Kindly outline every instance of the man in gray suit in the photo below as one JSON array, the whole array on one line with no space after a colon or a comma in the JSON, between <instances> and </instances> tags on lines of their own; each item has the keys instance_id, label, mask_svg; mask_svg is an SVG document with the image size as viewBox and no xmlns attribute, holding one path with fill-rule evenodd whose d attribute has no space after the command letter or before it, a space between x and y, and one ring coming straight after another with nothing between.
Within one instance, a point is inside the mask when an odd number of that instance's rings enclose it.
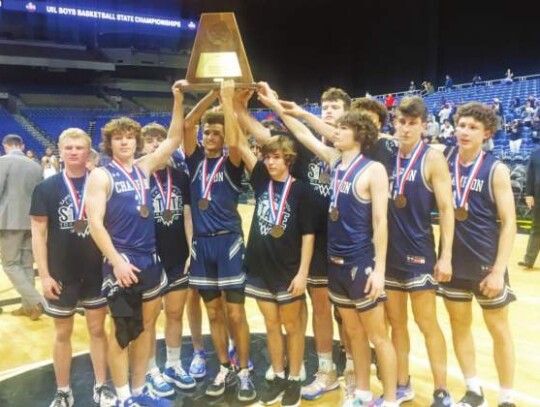
<instances>
[{"instance_id":1,"label":"man in gray suit","mask_svg":"<svg viewBox=\"0 0 540 407\"><path fill-rule=\"evenodd\" d=\"M41 296L34 286L34 280L33 259L31 245L30 220L29 211L33 189L41 179L41 166L25 156L23 152L24 145L21 137L17 135L6 135L3 140L3 147L7 155L0 157L0 247L2 267L13 285L20 295L22 300L22 306L11 314L18 316L27 316L34 320L38 319L42 312Z\"/></svg>"}]
</instances>

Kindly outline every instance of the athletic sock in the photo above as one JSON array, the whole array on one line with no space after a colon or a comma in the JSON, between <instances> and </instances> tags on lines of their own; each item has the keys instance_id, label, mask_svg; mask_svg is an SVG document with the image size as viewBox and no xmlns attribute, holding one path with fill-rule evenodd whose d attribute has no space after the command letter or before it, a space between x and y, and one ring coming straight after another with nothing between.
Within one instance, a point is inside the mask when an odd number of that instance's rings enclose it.
<instances>
[{"instance_id":1,"label":"athletic sock","mask_svg":"<svg viewBox=\"0 0 540 407\"><path fill-rule=\"evenodd\" d=\"M166 365L165 365L167 368L175 366L180 360L181 347L171 347L167 346L166 349Z\"/></svg>"},{"instance_id":2,"label":"athletic sock","mask_svg":"<svg viewBox=\"0 0 540 407\"><path fill-rule=\"evenodd\" d=\"M332 352L324 352L322 353L317 353L318 357L319 365L319 370L326 372L333 370L334 366L333 361L333 357Z\"/></svg>"},{"instance_id":3,"label":"athletic sock","mask_svg":"<svg viewBox=\"0 0 540 407\"><path fill-rule=\"evenodd\" d=\"M481 395L482 394L480 381L478 377L476 376L474 377L466 378L465 380L467 389L479 395Z\"/></svg>"},{"instance_id":4,"label":"athletic sock","mask_svg":"<svg viewBox=\"0 0 540 407\"><path fill-rule=\"evenodd\" d=\"M499 404L513 402L514 398L514 390L512 389L508 389L500 388L499 399Z\"/></svg>"},{"instance_id":5,"label":"athletic sock","mask_svg":"<svg viewBox=\"0 0 540 407\"><path fill-rule=\"evenodd\" d=\"M125 385L120 387L115 387L116 391L117 397L120 401L124 401L130 398L131 396L130 388L128 384Z\"/></svg>"},{"instance_id":6,"label":"athletic sock","mask_svg":"<svg viewBox=\"0 0 540 407\"><path fill-rule=\"evenodd\" d=\"M353 355L347 354L346 357L345 371L350 370L354 370L354 362L352 356Z\"/></svg>"}]
</instances>

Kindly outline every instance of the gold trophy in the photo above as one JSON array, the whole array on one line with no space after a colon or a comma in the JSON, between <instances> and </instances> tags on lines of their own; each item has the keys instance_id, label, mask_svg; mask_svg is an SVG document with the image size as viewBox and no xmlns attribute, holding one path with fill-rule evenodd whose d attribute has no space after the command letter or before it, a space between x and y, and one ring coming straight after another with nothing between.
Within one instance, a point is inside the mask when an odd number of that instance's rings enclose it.
<instances>
[{"instance_id":1,"label":"gold trophy","mask_svg":"<svg viewBox=\"0 0 540 407\"><path fill-rule=\"evenodd\" d=\"M234 13L202 13L188 67L186 78L188 84L185 88L192 91L206 91L219 88L222 81L226 79L234 79L236 88L256 88L235 17Z\"/></svg>"}]
</instances>

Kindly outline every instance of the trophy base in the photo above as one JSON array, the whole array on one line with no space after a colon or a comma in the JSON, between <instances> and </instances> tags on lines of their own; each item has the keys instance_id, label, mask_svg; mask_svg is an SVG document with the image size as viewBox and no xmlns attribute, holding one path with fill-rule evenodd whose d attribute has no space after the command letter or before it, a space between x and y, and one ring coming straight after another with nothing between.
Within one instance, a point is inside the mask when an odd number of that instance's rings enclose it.
<instances>
[{"instance_id":1,"label":"trophy base","mask_svg":"<svg viewBox=\"0 0 540 407\"><path fill-rule=\"evenodd\" d=\"M203 92L207 92L211 90L218 90L221 86L221 82L211 82L207 83L188 84L182 87L183 90L196 93ZM259 87L256 83L235 83L235 89L251 89L255 90Z\"/></svg>"}]
</instances>

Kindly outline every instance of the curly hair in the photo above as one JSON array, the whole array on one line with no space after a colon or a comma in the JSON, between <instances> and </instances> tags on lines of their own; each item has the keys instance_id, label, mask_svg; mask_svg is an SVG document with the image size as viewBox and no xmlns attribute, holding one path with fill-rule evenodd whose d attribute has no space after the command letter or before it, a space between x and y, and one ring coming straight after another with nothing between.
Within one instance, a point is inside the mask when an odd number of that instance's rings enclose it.
<instances>
[{"instance_id":1,"label":"curly hair","mask_svg":"<svg viewBox=\"0 0 540 407\"><path fill-rule=\"evenodd\" d=\"M141 151L143 147L143 139L141 133L141 127L138 122L128 117L121 117L119 118L113 119L106 124L101 130L102 136L102 140L100 144L100 149L109 156L112 156L111 140L113 135L115 134L127 132L134 132L137 144L136 149L137 152Z\"/></svg>"},{"instance_id":2,"label":"curly hair","mask_svg":"<svg viewBox=\"0 0 540 407\"><path fill-rule=\"evenodd\" d=\"M499 120L494 110L490 106L477 102L470 102L460 106L457 110L454 116L454 123L457 124L462 117L471 117L475 120L480 122L484 125L485 129L490 131L492 135L496 132L499 127Z\"/></svg>"},{"instance_id":3,"label":"curly hair","mask_svg":"<svg viewBox=\"0 0 540 407\"><path fill-rule=\"evenodd\" d=\"M338 126L343 125L353 130L353 134L354 140L360 143L364 153L370 150L378 139L379 130L372 120L367 114L354 111L350 111L338 119L336 123Z\"/></svg>"},{"instance_id":4,"label":"curly hair","mask_svg":"<svg viewBox=\"0 0 540 407\"><path fill-rule=\"evenodd\" d=\"M384 126L387 120L388 116L388 110L383 104L376 100L364 97L357 99L353 102L352 101L351 110L360 112L366 111L374 113L378 116L380 125L382 127Z\"/></svg>"},{"instance_id":5,"label":"curly hair","mask_svg":"<svg viewBox=\"0 0 540 407\"><path fill-rule=\"evenodd\" d=\"M325 101L335 101L339 100L343 101L344 109L348 111L351 106L351 98L343 89L332 87L325 91L321 96L321 103Z\"/></svg>"}]
</instances>

